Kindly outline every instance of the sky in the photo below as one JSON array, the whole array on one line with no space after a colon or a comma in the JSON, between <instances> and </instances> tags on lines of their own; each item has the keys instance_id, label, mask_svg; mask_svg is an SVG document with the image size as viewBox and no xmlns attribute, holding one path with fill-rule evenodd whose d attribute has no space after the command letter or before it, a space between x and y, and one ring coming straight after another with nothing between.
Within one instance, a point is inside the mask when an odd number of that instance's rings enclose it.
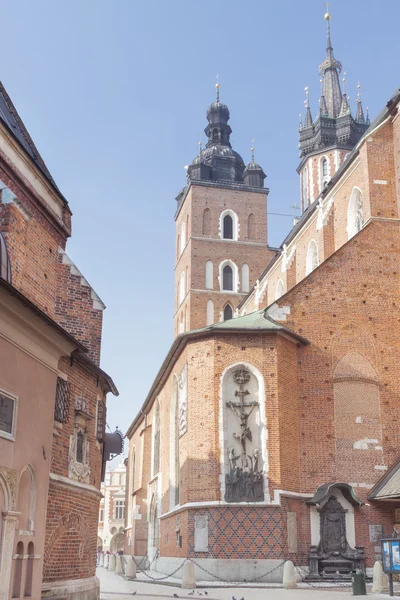
<instances>
[{"instance_id":1,"label":"sky","mask_svg":"<svg viewBox=\"0 0 400 600\"><path fill-rule=\"evenodd\" d=\"M293 214L293 204L299 204L298 155L298 114L304 110L305 86L309 87L311 112L316 116L320 91L318 67L325 57L326 40L325 5L319 0L251 0L205 0L194 2L179 0L3 0L2 19L0 77L73 213L73 233L66 250L105 303L101 367L112 376L121 394L118 398L108 395L108 424L126 431L138 411L173 340L173 317L176 196L185 184L185 167L197 154L199 140L205 141L206 109L215 97L216 73L220 74L220 100L230 106L233 148L249 163L253 138L256 158L267 174L268 198L269 244L278 247L292 226L292 218L271 213ZM400 83L398 22L400 17L399 0L386 0L385 6L371 0L334 0L330 3L332 40L336 58L342 62L354 115L359 79L364 107L368 106L373 119Z\"/></svg>"}]
</instances>

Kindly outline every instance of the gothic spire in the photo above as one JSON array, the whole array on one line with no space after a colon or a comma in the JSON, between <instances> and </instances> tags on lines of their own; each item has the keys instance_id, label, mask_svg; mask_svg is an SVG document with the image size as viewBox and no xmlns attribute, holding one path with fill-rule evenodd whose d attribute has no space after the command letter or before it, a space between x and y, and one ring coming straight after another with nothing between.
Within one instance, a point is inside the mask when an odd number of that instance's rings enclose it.
<instances>
[{"instance_id":1,"label":"gothic spire","mask_svg":"<svg viewBox=\"0 0 400 600\"><path fill-rule=\"evenodd\" d=\"M361 93L360 91L361 87L359 82L358 81L357 90L358 90L357 95L357 108L356 119L355 119L357 123L361 123L365 124L366 122L364 115L361 99Z\"/></svg>"},{"instance_id":2,"label":"gothic spire","mask_svg":"<svg viewBox=\"0 0 400 600\"><path fill-rule=\"evenodd\" d=\"M342 97L339 80L339 75L342 69L341 63L335 59L332 46L331 39L330 23L331 15L327 11L324 18L327 22L327 44L326 57L325 61L321 64L319 69L320 73L323 78L323 95L325 99L327 110L327 116L331 118L336 118L340 112L342 101Z\"/></svg>"},{"instance_id":3,"label":"gothic spire","mask_svg":"<svg viewBox=\"0 0 400 600\"><path fill-rule=\"evenodd\" d=\"M304 129L306 129L310 127L312 127L313 123L310 106L309 105L309 96L308 85L305 89L306 95L306 99L304 103L305 104L306 114L305 118Z\"/></svg>"},{"instance_id":4,"label":"gothic spire","mask_svg":"<svg viewBox=\"0 0 400 600\"><path fill-rule=\"evenodd\" d=\"M341 117L351 113L351 111L346 91L346 71L342 80L343 84L343 91L341 107L339 115Z\"/></svg>"}]
</instances>

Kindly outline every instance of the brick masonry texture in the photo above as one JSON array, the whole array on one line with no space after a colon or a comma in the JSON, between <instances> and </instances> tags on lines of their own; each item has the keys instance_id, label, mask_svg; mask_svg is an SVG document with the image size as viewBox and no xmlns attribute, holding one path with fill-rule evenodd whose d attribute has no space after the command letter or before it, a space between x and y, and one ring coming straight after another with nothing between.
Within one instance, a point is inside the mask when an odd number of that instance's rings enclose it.
<instances>
[{"instance_id":1,"label":"brick masonry texture","mask_svg":"<svg viewBox=\"0 0 400 600\"><path fill-rule=\"evenodd\" d=\"M161 440L160 473L152 473L152 430L154 403L150 405L130 437L129 472L135 455L134 483L129 498L137 506L142 519L132 521L132 546L125 551L143 555L147 550L151 515L149 509L154 491L161 516L159 545L161 556L216 558L285 558L290 554L287 542L287 511L297 514L297 550L291 557L296 564L307 564L311 540L310 508L304 503L323 482L348 482L365 505L354 508L355 545L365 547L368 567L377 559L376 542L370 541L369 525L383 525L384 535L391 535L395 521L394 511L400 504L368 501L369 490L399 458L400 437L399 402L400 377L397 366L399 349L400 263L399 233L400 179L400 119L396 116L362 141L357 154L322 200L290 242L285 252L292 259L283 267L281 254L261 279L262 298L251 291L241 309L245 314L274 303L277 285L282 280L284 294L276 302L286 326L310 342L304 345L285 335L268 332L246 332L230 335L215 331L202 338L191 337L170 362L152 398L160 402ZM226 258L250 264L250 285L254 284L272 256L267 246L252 245L246 237L246 214L257 214L257 242L266 243L265 196L192 185L177 217L177 235L185 221L189 239L182 253L177 252L176 287L182 270L190 274L185 300L175 313L176 333L181 311L186 310L186 328L204 327L207 299L214 299L216 313L222 309L229 296L218 293L217 264ZM240 506L223 504L221 485L223 478L220 451L221 376L229 366L246 363L260 372L265 388L266 439L268 492L272 501L279 490L285 490L278 505ZM186 364L188 381L187 431L179 438L179 505L173 500L175 390L174 383ZM241 244L219 240L219 214L227 207L239 214ZM349 240L349 205L356 189L361 193L364 227ZM197 515L208 516L209 552L194 552L194 522ZM306 276L307 252L312 240L317 244L319 266ZM206 260L214 262L214 290L204 290ZM331 175L346 158L345 153L328 153ZM318 196L316 173L320 156L312 157L314 196ZM204 208L210 208L207 235L202 231ZM176 544L178 528L183 544Z\"/></svg>"},{"instance_id":2,"label":"brick masonry texture","mask_svg":"<svg viewBox=\"0 0 400 600\"><path fill-rule=\"evenodd\" d=\"M32 302L88 348L88 356L99 366L100 358L102 326L102 310L94 307L90 286L82 284L82 276L75 275L69 264L63 264L62 259L71 228L71 211L65 203L62 219L56 216L46 203L27 182L10 162L0 155L0 179L16 196L16 202L5 203L0 200L0 230L6 242L11 264L13 285ZM46 584L58 581L92 577L95 573L95 562L97 539L97 525L100 495L95 493L50 481L47 509L46 534L43 577ZM70 385L70 407L67 421L61 425L55 422L51 455L51 473L68 479L70 437L74 432L75 403L77 398L85 399L89 416L87 428L87 438L89 446L90 485L100 490L102 458L102 445L96 440L96 412L98 399L105 400L105 392L93 371L80 363L79 357L60 359L59 373L66 377Z\"/></svg>"}]
</instances>

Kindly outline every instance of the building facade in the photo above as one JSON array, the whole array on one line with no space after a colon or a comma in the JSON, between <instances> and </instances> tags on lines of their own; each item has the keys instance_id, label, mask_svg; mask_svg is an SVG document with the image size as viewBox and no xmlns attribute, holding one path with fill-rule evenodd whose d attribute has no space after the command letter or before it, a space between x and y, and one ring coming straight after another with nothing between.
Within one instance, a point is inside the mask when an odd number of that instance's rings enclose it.
<instances>
[{"instance_id":1,"label":"building facade","mask_svg":"<svg viewBox=\"0 0 400 600\"><path fill-rule=\"evenodd\" d=\"M102 497L100 502L98 532L98 551L115 553L124 549L125 508L126 498L126 467L123 460L113 469L108 470L106 474L105 479L101 486Z\"/></svg>"},{"instance_id":2,"label":"building facade","mask_svg":"<svg viewBox=\"0 0 400 600\"><path fill-rule=\"evenodd\" d=\"M204 150L189 168L187 186L178 198L177 232L192 232L176 264L176 289L181 302L175 317L175 339L141 409L128 430L129 448L125 553L154 560L158 571L170 574L187 557L194 559L198 577L211 579L280 581L283 561L288 558L308 570L310 578L348 577L352 568L371 568L380 555L379 540L400 522L400 489L398 485L400 424L398 420L400 378L397 367L398 344L400 179L400 92L396 92L371 125L358 96L356 117L352 116L346 93L339 84L340 63L333 56L328 13L327 57L319 69L324 81L319 116L313 121L308 103L306 118L300 129L300 173L303 214L278 250L263 247L265 219L260 215L261 228L254 255L245 224L250 213L265 210L263 188L241 179L240 160L228 150L231 167L214 171ZM250 291L239 298L240 287L234 287L232 315L223 313L228 297L219 279L225 260L251 269ZM209 120L222 124L216 138L228 140L227 109L213 104L208 111ZM240 234L238 240L224 240L224 219L228 213L235 228L235 214L239 214ZM198 285L193 274L185 278L186 269L214 286ZM220 160L226 155L223 144L210 154ZM184 217L186 199L198 212ZM213 317L207 320L207 300L214 301ZM207 260L213 261L214 277L207 279ZM180 293L180 277L194 288ZM198 233L198 226L212 233L206 241ZM188 252L191 246L201 252L201 260ZM236 242L242 240L242 255L236 254ZM187 316L178 327L187 302Z\"/></svg>"},{"instance_id":3,"label":"building facade","mask_svg":"<svg viewBox=\"0 0 400 600\"><path fill-rule=\"evenodd\" d=\"M0 84L0 342L2 358L0 368L0 508L2 516L0 528L0 598L35 598L61 596L67 598L98 598L99 586L95 573L97 529L101 481L107 450L105 442L106 396L108 392L118 393L112 380L100 367L101 334L104 305L86 279L66 253L66 243L71 234L71 211L28 133L4 87Z\"/></svg>"}]
</instances>

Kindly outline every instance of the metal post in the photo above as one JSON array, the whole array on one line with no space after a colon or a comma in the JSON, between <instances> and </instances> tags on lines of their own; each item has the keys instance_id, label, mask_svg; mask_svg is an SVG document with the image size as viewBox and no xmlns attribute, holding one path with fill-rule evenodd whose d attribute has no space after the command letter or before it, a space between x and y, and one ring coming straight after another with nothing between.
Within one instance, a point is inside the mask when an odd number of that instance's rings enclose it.
<instances>
[{"instance_id":1,"label":"metal post","mask_svg":"<svg viewBox=\"0 0 400 600\"><path fill-rule=\"evenodd\" d=\"M389 573L389 594L390 596L394 596L393 585L393 578L392 573Z\"/></svg>"}]
</instances>

